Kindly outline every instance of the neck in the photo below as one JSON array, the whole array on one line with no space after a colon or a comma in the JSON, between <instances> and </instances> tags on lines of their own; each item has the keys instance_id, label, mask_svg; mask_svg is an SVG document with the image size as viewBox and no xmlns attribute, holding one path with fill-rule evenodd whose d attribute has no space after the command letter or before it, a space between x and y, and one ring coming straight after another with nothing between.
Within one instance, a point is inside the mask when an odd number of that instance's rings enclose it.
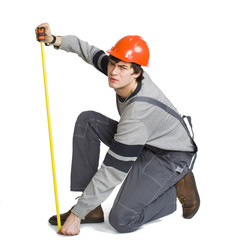
<instances>
[{"instance_id":1,"label":"neck","mask_svg":"<svg viewBox=\"0 0 235 240\"><path fill-rule=\"evenodd\" d=\"M116 93L121 97L124 98L128 98L135 90L138 84L136 80L134 83L129 86L129 85L124 88L119 89L115 89Z\"/></svg>"}]
</instances>

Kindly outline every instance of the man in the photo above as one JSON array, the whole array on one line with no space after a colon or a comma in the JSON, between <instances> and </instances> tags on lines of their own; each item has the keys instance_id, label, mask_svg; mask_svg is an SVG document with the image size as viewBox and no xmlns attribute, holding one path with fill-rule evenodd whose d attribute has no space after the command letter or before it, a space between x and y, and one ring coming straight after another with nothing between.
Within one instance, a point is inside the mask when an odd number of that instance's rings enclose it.
<instances>
[{"instance_id":1,"label":"man","mask_svg":"<svg viewBox=\"0 0 235 240\"><path fill-rule=\"evenodd\" d=\"M75 125L73 140L73 152L71 174L71 191L84 191L76 205L68 212L60 216L63 224L60 233L66 235L77 235L80 231L80 223L103 221L103 212L101 204L111 193L114 188L124 180L109 215L110 224L119 232L130 232L134 231L144 224L172 213L176 210L176 195L183 206L183 218L192 218L198 211L200 200L192 170L196 155L197 148L183 119L179 114L174 106L153 82L141 66L148 66L149 56L149 50L145 41L140 36L127 36L118 41L108 52L109 56L103 51L73 36L56 37L52 35L48 24L42 24L37 27L45 27L46 38L44 43L51 45L53 44L55 48L78 54L83 60L92 65L108 77L109 86L115 90L117 99L117 106L120 116L119 123L97 112L89 111L80 114ZM107 145L109 149L99 170L98 169L100 141ZM48 220L51 224L56 224L56 217L54 216ZM191 126L190 118L188 119Z\"/></svg>"}]
</instances>

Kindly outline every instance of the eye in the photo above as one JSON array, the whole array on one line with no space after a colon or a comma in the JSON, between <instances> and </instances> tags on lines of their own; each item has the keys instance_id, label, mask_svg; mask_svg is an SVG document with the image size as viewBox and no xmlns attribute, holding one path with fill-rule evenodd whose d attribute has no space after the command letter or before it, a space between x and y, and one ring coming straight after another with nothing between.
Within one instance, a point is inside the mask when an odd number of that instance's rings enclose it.
<instances>
[{"instance_id":1,"label":"eye","mask_svg":"<svg viewBox=\"0 0 235 240\"><path fill-rule=\"evenodd\" d=\"M113 66L116 65L111 61L109 61L109 64Z\"/></svg>"}]
</instances>

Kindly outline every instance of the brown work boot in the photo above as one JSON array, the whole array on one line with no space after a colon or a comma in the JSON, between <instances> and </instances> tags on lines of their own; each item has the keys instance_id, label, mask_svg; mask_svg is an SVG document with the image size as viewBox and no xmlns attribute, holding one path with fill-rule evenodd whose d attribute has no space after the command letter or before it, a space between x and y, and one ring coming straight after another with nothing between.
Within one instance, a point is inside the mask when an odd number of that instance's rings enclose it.
<instances>
[{"instance_id":1,"label":"brown work boot","mask_svg":"<svg viewBox=\"0 0 235 240\"><path fill-rule=\"evenodd\" d=\"M99 205L99 206L89 213L86 216L84 220L81 220L81 223L99 223L104 222L104 214L101 205ZM70 214L73 207L69 210L69 211L60 215L61 219L61 224L62 226ZM49 220L49 223L52 225L57 225L57 215L53 215Z\"/></svg>"},{"instance_id":2,"label":"brown work boot","mask_svg":"<svg viewBox=\"0 0 235 240\"><path fill-rule=\"evenodd\" d=\"M190 172L181 179L176 185L176 190L177 196L182 205L183 211L183 217L187 219L189 219L193 217L197 212L199 208L200 204L200 200L196 185L195 179L193 174L194 173Z\"/></svg>"}]
</instances>

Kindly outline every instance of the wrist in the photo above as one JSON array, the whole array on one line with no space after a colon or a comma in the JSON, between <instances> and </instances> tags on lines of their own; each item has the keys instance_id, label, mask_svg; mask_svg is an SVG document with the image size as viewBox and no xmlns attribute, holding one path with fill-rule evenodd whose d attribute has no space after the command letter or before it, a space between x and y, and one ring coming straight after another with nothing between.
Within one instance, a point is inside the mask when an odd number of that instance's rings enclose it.
<instances>
[{"instance_id":1,"label":"wrist","mask_svg":"<svg viewBox=\"0 0 235 240\"><path fill-rule=\"evenodd\" d=\"M78 217L78 216L71 212L70 215L74 217L73 218L77 221L76 222L80 223L82 219Z\"/></svg>"},{"instance_id":2,"label":"wrist","mask_svg":"<svg viewBox=\"0 0 235 240\"><path fill-rule=\"evenodd\" d=\"M59 48L61 46L62 42L62 37L60 36L56 36L56 40L54 44L55 49L56 48Z\"/></svg>"}]
</instances>

